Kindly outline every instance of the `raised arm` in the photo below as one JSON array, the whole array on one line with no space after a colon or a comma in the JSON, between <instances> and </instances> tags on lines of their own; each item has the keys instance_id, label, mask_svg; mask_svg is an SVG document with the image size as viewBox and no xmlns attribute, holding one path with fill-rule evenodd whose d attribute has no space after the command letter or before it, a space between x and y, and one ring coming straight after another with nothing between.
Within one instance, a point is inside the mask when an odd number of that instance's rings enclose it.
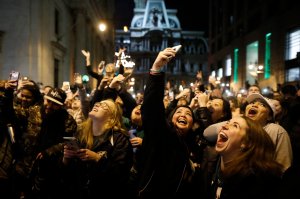
<instances>
[{"instance_id":1,"label":"raised arm","mask_svg":"<svg viewBox=\"0 0 300 199\"><path fill-rule=\"evenodd\" d=\"M145 91L144 96L144 101L142 107L142 113L143 123L145 130L145 134L148 132L156 132L161 131L162 125L164 125L166 117L165 116L165 110L164 106L163 101L164 94L165 76L163 72L161 72L162 67L168 63L175 55L175 51L171 48L167 48L159 53L151 69L150 70L150 74L147 82Z\"/></svg>"}]
</instances>

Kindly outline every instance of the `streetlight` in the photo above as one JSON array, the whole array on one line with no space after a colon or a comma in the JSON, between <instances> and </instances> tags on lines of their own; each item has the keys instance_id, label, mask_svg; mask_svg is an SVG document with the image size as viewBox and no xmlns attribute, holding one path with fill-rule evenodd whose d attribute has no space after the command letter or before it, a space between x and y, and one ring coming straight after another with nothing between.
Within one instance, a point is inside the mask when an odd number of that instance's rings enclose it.
<instances>
[{"instance_id":1,"label":"streetlight","mask_svg":"<svg viewBox=\"0 0 300 199\"><path fill-rule=\"evenodd\" d=\"M107 28L105 23L101 22L98 27L100 28L98 29L102 32L106 30L106 28Z\"/></svg>"}]
</instances>

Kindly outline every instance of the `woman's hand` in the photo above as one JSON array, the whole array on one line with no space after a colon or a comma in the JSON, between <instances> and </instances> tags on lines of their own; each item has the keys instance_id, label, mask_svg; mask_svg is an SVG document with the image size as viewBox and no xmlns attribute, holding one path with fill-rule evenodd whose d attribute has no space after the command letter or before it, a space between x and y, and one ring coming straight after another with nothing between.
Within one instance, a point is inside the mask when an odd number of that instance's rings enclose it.
<instances>
[{"instance_id":1,"label":"woman's hand","mask_svg":"<svg viewBox=\"0 0 300 199\"><path fill-rule=\"evenodd\" d=\"M135 137L131 139L130 140L132 147L138 147L142 145L143 139L139 137Z\"/></svg>"},{"instance_id":2,"label":"woman's hand","mask_svg":"<svg viewBox=\"0 0 300 199\"><path fill-rule=\"evenodd\" d=\"M66 143L64 146L63 159L63 163L66 164L68 163L69 159L76 158L78 157L78 149L75 149L70 146L69 147Z\"/></svg>"},{"instance_id":3,"label":"woman's hand","mask_svg":"<svg viewBox=\"0 0 300 199\"><path fill-rule=\"evenodd\" d=\"M198 99L199 108L200 107L206 107L209 100L209 95L205 94L207 93L202 93L202 92L198 94L197 93Z\"/></svg>"},{"instance_id":4,"label":"woman's hand","mask_svg":"<svg viewBox=\"0 0 300 199\"><path fill-rule=\"evenodd\" d=\"M78 149L75 149L71 147L66 144L64 146L64 158L70 158L68 159L73 158L77 158L78 156Z\"/></svg>"},{"instance_id":5,"label":"woman's hand","mask_svg":"<svg viewBox=\"0 0 300 199\"><path fill-rule=\"evenodd\" d=\"M102 90L107 86L109 85L112 80L112 78L108 76L104 76L101 81L98 87L98 90Z\"/></svg>"},{"instance_id":6,"label":"woman's hand","mask_svg":"<svg viewBox=\"0 0 300 199\"><path fill-rule=\"evenodd\" d=\"M18 84L18 80L9 80L4 83L5 89L16 89Z\"/></svg>"},{"instance_id":7,"label":"woman's hand","mask_svg":"<svg viewBox=\"0 0 300 199\"><path fill-rule=\"evenodd\" d=\"M81 51L82 53L86 58L86 66L89 66L90 64L90 52L88 51L83 50Z\"/></svg>"},{"instance_id":8,"label":"woman's hand","mask_svg":"<svg viewBox=\"0 0 300 199\"><path fill-rule=\"evenodd\" d=\"M174 57L175 57L176 53L176 51L172 48L167 48L165 49L159 53L151 69L151 70L156 71L158 71L165 65Z\"/></svg>"},{"instance_id":9,"label":"woman's hand","mask_svg":"<svg viewBox=\"0 0 300 199\"><path fill-rule=\"evenodd\" d=\"M97 162L103 157L105 156L103 155L107 153L99 153L92 151L88 149L81 149L79 150L78 151L78 158L82 160L83 161L93 161Z\"/></svg>"},{"instance_id":10,"label":"woman's hand","mask_svg":"<svg viewBox=\"0 0 300 199\"><path fill-rule=\"evenodd\" d=\"M122 74L118 74L120 75L115 76L112 80L109 86L111 88L118 90L121 88L121 84L122 84L125 78Z\"/></svg>"}]
</instances>

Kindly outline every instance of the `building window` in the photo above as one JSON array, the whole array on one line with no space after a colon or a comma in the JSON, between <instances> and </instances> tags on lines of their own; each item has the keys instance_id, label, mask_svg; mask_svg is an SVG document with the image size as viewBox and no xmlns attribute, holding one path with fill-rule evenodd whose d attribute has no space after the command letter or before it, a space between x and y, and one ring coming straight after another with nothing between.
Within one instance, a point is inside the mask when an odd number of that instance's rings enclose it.
<instances>
[{"instance_id":1,"label":"building window","mask_svg":"<svg viewBox=\"0 0 300 199\"><path fill-rule=\"evenodd\" d=\"M300 68L290 68L292 69L287 69L286 72L286 81L288 82L299 81L300 73Z\"/></svg>"},{"instance_id":2,"label":"building window","mask_svg":"<svg viewBox=\"0 0 300 199\"><path fill-rule=\"evenodd\" d=\"M248 44L246 50L246 80L251 84L255 84L257 79L257 75L258 57L258 48L259 44L258 41L255 41L255 42Z\"/></svg>"},{"instance_id":3,"label":"building window","mask_svg":"<svg viewBox=\"0 0 300 199\"><path fill-rule=\"evenodd\" d=\"M231 56L229 55L227 55L225 62L225 76L231 76L231 71L232 63Z\"/></svg>"},{"instance_id":4,"label":"building window","mask_svg":"<svg viewBox=\"0 0 300 199\"><path fill-rule=\"evenodd\" d=\"M222 78L223 76L223 68L218 68L217 73L217 77L218 77Z\"/></svg>"},{"instance_id":5,"label":"building window","mask_svg":"<svg viewBox=\"0 0 300 199\"><path fill-rule=\"evenodd\" d=\"M56 87L60 86L58 85L59 83L59 69L60 61L58 59L54 59L54 86Z\"/></svg>"},{"instance_id":6,"label":"building window","mask_svg":"<svg viewBox=\"0 0 300 199\"><path fill-rule=\"evenodd\" d=\"M288 60L295 59L297 55L297 52L300 52L300 28L297 28L287 33L286 40L286 60Z\"/></svg>"},{"instance_id":7,"label":"building window","mask_svg":"<svg viewBox=\"0 0 300 199\"><path fill-rule=\"evenodd\" d=\"M60 22L59 18L60 20L60 14L58 10L56 9L55 8L54 19L54 31L57 36L61 35L60 34L60 27L59 29L60 23L58 22Z\"/></svg>"}]
</instances>

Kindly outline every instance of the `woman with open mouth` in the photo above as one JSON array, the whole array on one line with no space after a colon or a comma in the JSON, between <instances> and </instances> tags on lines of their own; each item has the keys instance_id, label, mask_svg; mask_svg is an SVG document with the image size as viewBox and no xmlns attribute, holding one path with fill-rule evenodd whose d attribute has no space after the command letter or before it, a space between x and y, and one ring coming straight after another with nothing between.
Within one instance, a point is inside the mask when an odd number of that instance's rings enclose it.
<instances>
[{"instance_id":1,"label":"woman with open mouth","mask_svg":"<svg viewBox=\"0 0 300 199\"><path fill-rule=\"evenodd\" d=\"M215 148L219 156L219 160L213 180L212 185L212 199L233 199L241 198L245 199L249 198L262 199L280 198L279 192L281 185L282 165L274 160L275 147L271 139L262 127L249 118L244 116L238 116L233 118L222 126L221 130L219 131Z\"/></svg>"}]
</instances>

